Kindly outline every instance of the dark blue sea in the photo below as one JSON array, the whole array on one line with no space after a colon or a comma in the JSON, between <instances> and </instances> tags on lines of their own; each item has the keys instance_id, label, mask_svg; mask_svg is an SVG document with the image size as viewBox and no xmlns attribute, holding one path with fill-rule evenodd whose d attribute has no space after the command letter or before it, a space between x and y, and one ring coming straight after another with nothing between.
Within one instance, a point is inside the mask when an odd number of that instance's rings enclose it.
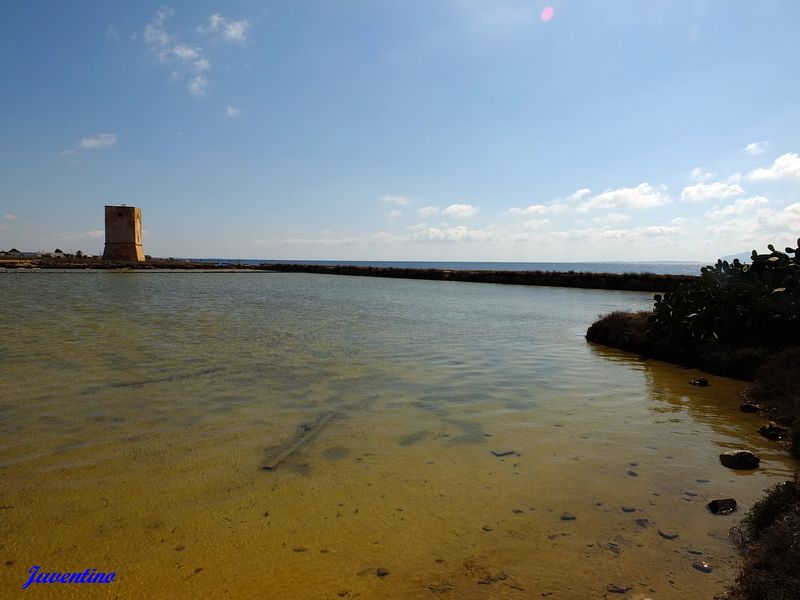
<instances>
[{"instance_id":1,"label":"dark blue sea","mask_svg":"<svg viewBox=\"0 0 800 600\"><path fill-rule=\"evenodd\" d=\"M525 271L541 271L609 273L643 273L666 274L699 275L700 268L707 263L695 262L470 262L408 261L346 261L324 260L284 260L262 259L264 260L203 258L194 260L224 265L235 264L258 264L263 263L361 266L407 268L418 269L469 270Z\"/></svg>"}]
</instances>

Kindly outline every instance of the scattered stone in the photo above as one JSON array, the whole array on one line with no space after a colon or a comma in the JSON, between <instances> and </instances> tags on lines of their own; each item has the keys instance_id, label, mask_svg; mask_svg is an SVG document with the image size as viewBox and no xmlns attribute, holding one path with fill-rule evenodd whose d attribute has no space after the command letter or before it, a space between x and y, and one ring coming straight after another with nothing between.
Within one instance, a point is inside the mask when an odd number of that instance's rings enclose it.
<instances>
[{"instance_id":1,"label":"scattered stone","mask_svg":"<svg viewBox=\"0 0 800 600\"><path fill-rule=\"evenodd\" d=\"M679 534L675 531L671 530L658 529L658 534L663 538L669 540L673 540L678 538Z\"/></svg>"},{"instance_id":2,"label":"scattered stone","mask_svg":"<svg viewBox=\"0 0 800 600\"><path fill-rule=\"evenodd\" d=\"M637 472L632 470L628 470L627 473L628 476L634 477L638 477L638 473Z\"/></svg>"},{"instance_id":3,"label":"scattered stone","mask_svg":"<svg viewBox=\"0 0 800 600\"><path fill-rule=\"evenodd\" d=\"M687 552L692 555L699 556L703 555L703 552L698 550L688 549Z\"/></svg>"},{"instance_id":4,"label":"scattered stone","mask_svg":"<svg viewBox=\"0 0 800 600\"><path fill-rule=\"evenodd\" d=\"M573 521L577 519L577 517L570 513L566 512L561 514L560 519L560 520L565 521Z\"/></svg>"},{"instance_id":5,"label":"scattered stone","mask_svg":"<svg viewBox=\"0 0 800 600\"><path fill-rule=\"evenodd\" d=\"M696 482L699 483L710 483L711 481L712 480L704 479L696 479Z\"/></svg>"},{"instance_id":6,"label":"scattered stone","mask_svg":"<svg viewBox=\"0 0 800 600\"><path fill-rule=\"evenodd\" d=\"M293 548L293 551L299 553L304 552L308 549L306 548L301 546L297 546Z\"/></svg>"},{"instance_id":7,"label":"scattered stone","mask_svg":"<svg viewBox=\"0 0 800 600\"><path fill-rule=\"evenodd\" d=\"M725 499L719 499L713 500L707 504L708 509L714 514L719 514L726 515L735 512L737 508L737 503L735 499L729 498Z\"/></svg>"},{"instance_id":8,"label":"scattered stone","mask_svg":"<svg viewBox=\"0 0 800 600\"><path fill-rule=\"evenodd\" d=\"M748 451L740 450L738 451L729 451L720 454L720 461L722 465L735 470L752 470L758 468L760 461L760 459Z\"/></svg>"},{"instance_id":9,"label":"scattered stone","mask_svg":"<svg viewBox=\"0 0 800 600\"><path fill-rule=\"evenodd\" d=\"M635 507L629 506L622 506L621 508L622 512L627 513L637 512L635 511L637 510Z\"/></svg>"},{"instance_id":10,"label":"scattered stone","mask_svg":"<svg viewBox=\"0 0 800 600\"><path fill-rule=\"evenodd\" d=\"M501 450L491 450L491 453L496 457L503 457L511 455L517 454L516 451L512 450L503 449Z\"/></svg>"},{"instance_id":11,"label":"scattered stone","mask_svg":"<svg viewBox=\"0 0 800 600\"><path fill-rule=\"evenodd\" d=\"M610 550L616 554L618 554L621 552L621 548L620 544L612 542L609 542L606 544L609 549Z\"/></svg>"},{"instance_id":12,"label":"scattered stone","mask_svg":"<svg viewBox=\"0 0 800 600\"><path fill-rule=\"evenodd\" d=\"M482 527L482 530L486 532L491 532L494 530L489 526L486 525Z\"/></svg>"},{"instance_id":13,"label":"scattered stone","mask_svg":"<svg viewBox=\"0 0 800 600\"><path fill-rule=\"evenodd\" d=\"M759 405L752 403L743 403L739 406L741 411L747 413L758 413L761 409Z\"/></svg>"},{"instance_id":14,"label":"scattered stone","mask_svg":"<svg viewBox=\"0 0 800 600\"><path fill-rule=\"evenodd\" d=\"M704 573L710 573L714 570L707 562L703 561L692 561L692 567L697 570Z\"/></svg>"},{"instance_id":15,"label":"scattered stone","mask_svg":"<svg viewBox=\"0 0 800 600\"><path fill-rule=\"evenodd\" d=\"M516 508L511 511L515 514L522 514L524 511L522 509Z\"/></svg>"},{"instance_id":16,"label":"scattered stone","mask_svg":"<svg viewBox=\"0 0 800 600\"><path fill-rule=\"evenodd\" d=\"M638 526L642 528L646 528L651 526L651 524L649 520L645 518L639 518L635 520L635 522Z\"/></svg>"},{"instance_id":17,"label":"scattered stone","mask_svg":"<svg viewBox=\"0 0 800 600\"><path fill-rule=\"evenodd\" d=\"M630 586L624 587L626 586L622 586L615 584L609 584L606 589L609 593L624 594L628 592L631 588Z\"/></svg>"},{"instance_id":18,"label":"scattered stone","mask_svg":"<svg viewBox=\"0 0 800 600\"><path fill-rule=\"evenodd\" d=\"M383 568L377 568L376 570L376 574L379 578L383 578L389 575L389 571Z\"/></svg>"},{"instance_id":19,"label":"scattered stone","mask_svg":"<svg viewBox=\"0 0 800 600\"><path fill-rule=\"evenodd\" d=\"M497 582L498 581L502 581L508 578L508 577L504 572L500 572L502 573L494 574L489 573L482 579L478 580L477 584L484 585L489 585Z\"/></svg>"},{"instance_id":20,"label":"scattered stone","mask_svg":"<svg viewBox=\"0 0 800 600\"><path fill-rule=\"evenodd\" d=\"M448 581L443 581L439 583L432 583L427 586L430 591L436 594L444 595L451 592L453 585Z\"/></svg>"},{"instance_id":21,"label":"scattered stone","mask_svg":"<svg viewBox=\"0 0 800 600\"><path fill-rule=\"evenodd\" d=\"M759 432L764 437L773 441L778 441L788 437L788 430L782 427L777 426L774 422L770 421L767 425L760 427Z\"/></svg>"},{"instance_id":22,"label":"scattered stone","mask_svg":"<svg viewBox=\"0 0 800 600\"><path fill-rule=\"evenodd\" d=\"M710 385L708 379L704 378L695 378L697 379L692 379L690 382L691 385L702 387L707 387Z\"/></svg>"}]
</instances>

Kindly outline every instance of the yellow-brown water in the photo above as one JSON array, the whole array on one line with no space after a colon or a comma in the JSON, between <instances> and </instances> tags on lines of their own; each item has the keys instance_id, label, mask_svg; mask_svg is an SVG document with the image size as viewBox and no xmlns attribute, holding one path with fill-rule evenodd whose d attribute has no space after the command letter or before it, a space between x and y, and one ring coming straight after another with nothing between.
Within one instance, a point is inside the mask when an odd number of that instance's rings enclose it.
<instances>
[{"instance_id":1,"label":"yellow-brown water","mask_svg":"<svg viewBox=\"0 0 800 600\"><path fill-rule=\"evenodd\" d=\"M709 389L688 385L699 373L586 344L582 334L600 312L647 307L647 294L285 274L125 273L34 273L0 275L0 597L223 598L603 598L610 583L630 588L628 598L712 598L733 578L736 555L727 533L741 515L713 516L704 506L712 498L735 497L745 510L767 487L792 471L779 446L757 435L758 417L738 413L739 382L713 377ZM33 564L47 571L114 570L117 581L108 585L41 584L21 589ZM323 431L272 471L260 470L266 460L324 414L335 415ZM757 452L764 462L758 471L741 475L720 466L721 450L741 447ZM715 568L709 575L691 568L693 560L705 560ZM677 531L678 539L665 540L657 530ZM498 459L490 450L515 450L515 454Z\"/></svg>"}]
</instances>

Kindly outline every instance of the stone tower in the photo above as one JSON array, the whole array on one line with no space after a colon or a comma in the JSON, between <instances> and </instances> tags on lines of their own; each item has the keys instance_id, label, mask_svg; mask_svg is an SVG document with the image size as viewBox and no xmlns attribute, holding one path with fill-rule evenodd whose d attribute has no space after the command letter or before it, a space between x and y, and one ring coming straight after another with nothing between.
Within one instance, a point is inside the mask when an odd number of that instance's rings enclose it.
<instances>
[{"instance_id":1,"label":"stone tower","mask_svg":"<svg viewBox=\"0 0 800 600\"><path fill-rule=\"evenodd\" d=\"M103 258L110 260L136 261L140 262L145 260L142 243L141 208L122 206L105 206L105 245Z\"/></svg>"}]
</instances>

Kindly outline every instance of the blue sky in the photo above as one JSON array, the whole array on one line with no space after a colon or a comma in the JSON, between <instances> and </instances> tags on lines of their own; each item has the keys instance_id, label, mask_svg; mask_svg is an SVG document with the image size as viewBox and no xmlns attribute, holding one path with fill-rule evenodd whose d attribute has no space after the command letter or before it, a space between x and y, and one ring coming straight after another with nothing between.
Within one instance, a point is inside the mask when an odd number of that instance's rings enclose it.
<instances>
[{"instance_id":1,"label":"blue sky","mask_svg":"<svg viewBox=\"0 0 800 600\"><path fill-rule=\"evenodd\" d=\"M0 249L103 251L103 204L126 204L143 208L145 252L157 256L369 260L581 261L586 260L711 260L720 255L794 242L800 232L800 82L798 75L800 4L793 0L616 1L420 0L229 1L223 2L4 2L0 12Z\"/></svg>"}]
</instances>

